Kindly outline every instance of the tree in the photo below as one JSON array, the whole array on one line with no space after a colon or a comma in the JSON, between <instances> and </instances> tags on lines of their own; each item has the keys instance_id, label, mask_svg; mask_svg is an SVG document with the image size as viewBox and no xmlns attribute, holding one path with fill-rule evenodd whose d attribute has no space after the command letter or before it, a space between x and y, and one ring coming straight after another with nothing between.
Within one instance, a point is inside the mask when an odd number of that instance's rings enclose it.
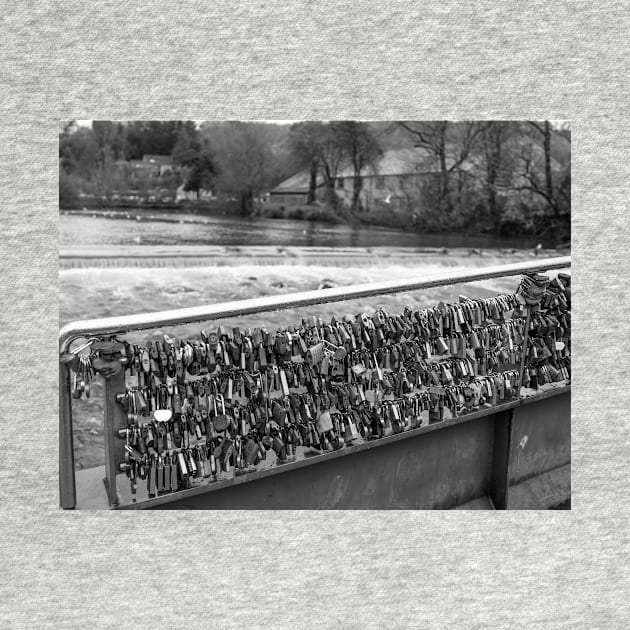
<instances>
[{"instance_id":1,"label":"tree","mask_svg":"<svg viewBox=\"0 0 630 630\"><path fill-rule=\"evenodd\" d=\"M171 155L176 142L179 130L179 121L149 121L146 128L147 130L144 139L144 154Z\"/></svg>"},{"instance_id":2,"label":"tree","mask_svg":"<svg viewBox=\"0 0 630 630\"><path fill-rule=\"evenodd\" d=\"M199 142L199 135L195 125L190 120L180 126L176 142L172 152L173 163L182 169L185 191L194 191L198 195L200 190L211 190L214 186L218 172L215 156L207 137L203 142Z\"/></svg>"},{"instance_id":3,"label":"tree","mask_svg":"<svg viewBox=\"0 0 630 630\"><path fill-rule=\"evenodd\" d=\"M211 190L214 186L218 174L218 170L213 152L208 142L205 142L194 157L187 162L189 169L184 186L184 190L189 191L194 191L198 195L200 190Z\"/></svg>"},{"instance_id":4,"label":"tree","mask_svg":"<svg viewBox=\"0 0 630 630\"><path fill-rule=\"evenodd\" d=\"M553 182L551 168L551 126L548 120L541 124L534 121L529 121L529 123L542 137L544 156L544 169L545 175L544 196L551 209L555 211L553 188ZM531 179L529 180L533 190L538 194L543 194L538 190L534 190L535 182Z\"/></svg>"},{"instance_id":5,"label":"tree","mask_svg":"<svg viewBox=\"0 0 630 630\"><path fill-rule=\"evenodd\" d=\"M300 122L292 125L290 129L288 140L289 147L297 167L302 168L309 167L309 186L307 198L307 204L311 204L315 201L316 197L317 178L319 169L318 152L318 144L323 134L322 123L316 122Z\"/></svg>"},{"instance_id":6,"label":"tree","mask_svg":"<svg viewBox=\"0 0 630 630\"><path fill-rule=\"evenodd\" d=\"M242 215L249 215L253 213L254 197L260 195L269 180L274 158L269 141L269 135L265 126L258 123L233 121L204 126L202 133L208 139L214 150L218 174L217 185L221 191L238 197Z\"/></svg>"},{"instance_id":7,"label":"tree","mask_svg":"<svg viewBox=\"0 0 630 630\"><path fill-rule=\"evenodd\" d=\"M125 128L123 124L109 121L100 121L94 120L92 123L92 131L99 147L101 154L101 159L104 159L105 153L108 152L116 160L124 159L126 150L126 139Z\"/></svg>"},{"instance_id":8,"label":"tree","mask_svg":"<svg viewBox=\"0 0 630 630\"><path fill-rule=\"evenodd\" d=\"M416 146L426 149L434 158L439 165L440 179L438 204L441 210L448 212L452 211L451 188L451 174L458 171L469 155L479 135L483 131L484 123L468 122L457 123L446 121L422 122L406 121L401 121L397 123L408 132L414 139Z\"/></svg>"},{"instance_id":9,"label":"tree","mask_svg":"<svg viewBox=\"0 0 630 630\"><path fill-rule=\"evenodd\" d=\"M76 177L69 174L62 169L59 174L59 205L60 209L75 209L80 208L77 182L75 181Z\"/></svg>"},{"instance_id":10,"label":"tree","mask_svg":"<svg viewBox=\"0 0 630 630\"><path fill-rule=\"evenodd\" d=\"M178 138L181 125L188 126L190 121L183 123L179 121L132 121L125 124L126 146L126 158L130 160L134 159L141 160L146 154L171 155Z\"/></svg>"},{"instance_id":11,"label":"tree","mask_svg":"<svg viewBox=\"0 0 630 630\"><path fill-rule=\"evenodd\" d=\"M93 175L99 162L99 147L93 132L88 128L69 125L59 136L59 155L61 162L61 167L67 174L75 174L89 181Z\"/></svg>"},{"instance_id":12,"label":"tree","mask_svg":"<svg viewBox=\"0 0 630 630\"><path fill-rule=\"evenodd\" d=\"M336 179L344 160L345 150L338 134L338 123L305 122L292 125L290 133L290 141L295 153L301 161L309 163L310 171L309 200L314 200L317 174L321 174L325 184L329 203L335 210L339 209L338 199L334 189Z\"/></svg>"},{"instance_id":13,"label":"tree","mask_svg":"<svg viewBox=\"0 0 630 630\"><path fill-rule=\"evenodd\" d=\"M350 212L356 212L359 208L359 202L363 181L362 173L368 166L374 174L377 170L377 164L382 151L371 130L366 123L354 121L333 121L328 123L316 122L306 122L294 124L290 129L289 142L298 163L303 167L309 167L309 181L308 204L315 200L317 177L320 173L326 187L329 202L335 210L339 210L338 198L335 192L335 182L342 167L347 164L353 168L353 192Z\"/></svg>"},{"instance_id":14,"label":"tree","mask_svg":"<svg viewBox=\"0 0 630 630\"><path fill-rule=\"evenodd\" d=\"M516 173L518 178L515 184L511 186L511 190L523 194L529 195L535 205L537 199L542 206L539 210L534 204L536 212L534 230L539 237L554 234L557 240L570 239L571 188L570 159L570 149L567 154L569 158L559 163L552 156L552 146L555 139L570 146L570 133L556 132L548 121L541 122L529 121L526 126L532 131L530 142L522 146Z\"/></svg>"},{"instance_id":15,"label":"tree","mask_svg":"<svg viewBox=\"0 0 630 630\"><path fill-rule=\"evenodd\" d=\"M378 161L382 154L381 149L366 123L354 121L341 121L334 124L332 128L343 151L348 158L353 168L353 192L351 208L352 212L359 210L359 200L363 182L362 172L368 166L373 174L378 173Z\"/></svg>"},{"instance_id":16,"label":"tree","mask_svg":"<svg viewBox=\"0 0 630 630\"><path fill-rule=\"evenodd\" d=\"M498 196L499 188L509 186L514 169L514 162L511 152L510 142L519 132L519 123L514 123L510 121L493 121L483 124L481 136L481 154L483 161L482 172L486 173L483 181L489 213L494 232L498 233L500 229L503 209Z\"/></svg>"},{"instance_id":17,"label":"tree","mask_svg":"<svg viewBox=\"0 0 630 630\"><path fill-rule=\"evenodd\" d=\"M176 142L172 152L173 163L179 166L184 166L188 167L192 166L199 156L201 150L201 146L197 138L197 133L194 128L191 130L184 126L180 128Z\"/></svg>"}]
</instances>

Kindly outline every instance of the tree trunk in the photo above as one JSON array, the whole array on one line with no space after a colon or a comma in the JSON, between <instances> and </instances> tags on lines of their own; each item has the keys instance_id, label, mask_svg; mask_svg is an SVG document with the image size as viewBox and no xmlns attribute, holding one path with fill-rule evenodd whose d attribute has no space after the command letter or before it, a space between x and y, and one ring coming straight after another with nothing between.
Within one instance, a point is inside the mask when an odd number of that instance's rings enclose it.
<instances>
[{"instance_id":1,"label":"tree trunk","mask_svg":"<svg viewBox=\"0 0 630 630\"><path fill-rule=\"evenodd\" d=\"M328 199L331 206L334 210L338 210L338 199L334 189L335 183L334 178L327 178L326 183L328 194Z\"/></svg>"},{"instance_id":2,"label":"tree trunk","mask_svg":"<svg viewBox=\"0 0 630 630\"><path fill-rule=\"evenodd\" d=\"M493 175L489 177L487 191L488 205L494 233L498 234L500 230L500 226L501 218L497 202L495 187L496 175Z\"/></svg>"},{"instance_id":3,"label":"tree trunk","mask_svg":"<svg viewBox=\"0 0 630 630\"><path fill-rule=\"evenodd\" d=\"M362 188L363 181L361 176L355 174L353 181L352 211L354 214L359 208L359 201L360 195Z\"/></svg>"},{"instance_id":4,"label":"tree trunk","mask_svg":"<svg viewBox=\"0 0 630 630\"><path fill-rule=\"evenodd\" d=\"M447 122L440 127L440 132L438 150L440 165L440 202L441 210L450 211L449 182L449 176L446 161L446 148L445 144L446 126Z\"/></svg>"},{"instance_id":5,"label":"tree trunk","mask_svg":"<svg viewBox=\"0 0 630 630\"><path fill-rule=\"evenodd\" d=\"M496 184L499 166L501 162L501 145L499 132L493 133L490 129L490 137L488 142L486 151L487 169L487 177L486 181L488 204L493 227L495 233L499 233L500 223L500 215L497 202L496 193Z\"/></svg>"},{"instance_id":6,"label":"tree trunk","mask_svg":"<svg viewBox=\"0 0 630 630\"><path fill-rule=\"evenodd\" d=\"M318 163L316 159L312 159L310 167L310 177L308 194L307 199L307 204L311 204L315 202L316 198L317 175L318 169Z\"/></svg>"},{"instance_id":7,"label":"tree trunk","mask_svg":"<svg viewBox=\"0 0 630 630\"><path fill-rule=\"evenodd\" d=\"M545 185L547 197L551 208L556 213L555 203L553 203L554 196L553 193L553 187L551 165L550 147L551 141L551 127L549 121L545 121L543 137L544 156L545 178Z\"/></svg>"},{"instance_id":8,"label":"tree trunk","mask_svg":"<svg viewBox=\"0 0 630 630\"><path fill-rule=\"evenodd\" d=\"M324 163L324 172L326 189L327 189L328 202L331 206L333 210L337 211L338 207L338 199L334 189L335 187L335 179L332 175L331 169L328 164Z\"/></svg>"},{"instance_id":9,"label":"tree trunk","mask_svg":"<svg viewBox=\"0 0 630 630\"><path fill-rule=\"evenodd\" d=\"M253 193L251 189L248 190L240 194L241 212L242 216L250 216L253 212Z\"/></svg>"},{"instance_id":10,"label":"tree trunk","mask_svg":"<svg viewBox=\"0 0 630 630\"><path fill-rule=\"evenodd\" d=\"M497 232L499 228L500 217L498 215L497 206L496 193L494 189L494 181L489 179L487 192L489 209L494 231Z\"/></svg>"}]
</instances>

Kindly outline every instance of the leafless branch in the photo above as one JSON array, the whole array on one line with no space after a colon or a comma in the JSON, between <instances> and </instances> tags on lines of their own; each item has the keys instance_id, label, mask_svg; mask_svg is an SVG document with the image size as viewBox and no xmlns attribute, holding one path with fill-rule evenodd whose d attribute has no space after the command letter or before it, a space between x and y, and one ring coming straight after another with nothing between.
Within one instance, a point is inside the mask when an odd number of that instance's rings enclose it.
<instances>
[{"instance_id":1,"label":"leafless branch","mask_svg":"<svg viewBox=\"0 0 630 630\"><path fill-rule=\"evenodd\" d=\"M466 136L458 158L448 170L452 172L460 167L463 162L467 159L475 140L486 127L483 123L479 124L471 123L466 130Z\"/></svg>"},{"instance_id":2,"label":"leafless branch","mask_svg":"<svg viewBox=\"0 0 630 630\"><path fill-rule=\"evenodd\" d=\"M533 121L528 121L529 124L542 134L544 135L545 131L544 130L537 122Z\"/></svg>"},{"instance_id":3,"label":"leafless branch","mask_svg":"<svg viewBox=\"0 0 630 630\"><path fill-rule=\"evenodd\" d=\"M411 133L415 135L418 139L425 147L435 151L436 150L435 143L434 145L435 139L432 140L427 136L422 131L412 127L407 123L403 121L399 121L398 124Z\"/></svg>"}]
</instances>

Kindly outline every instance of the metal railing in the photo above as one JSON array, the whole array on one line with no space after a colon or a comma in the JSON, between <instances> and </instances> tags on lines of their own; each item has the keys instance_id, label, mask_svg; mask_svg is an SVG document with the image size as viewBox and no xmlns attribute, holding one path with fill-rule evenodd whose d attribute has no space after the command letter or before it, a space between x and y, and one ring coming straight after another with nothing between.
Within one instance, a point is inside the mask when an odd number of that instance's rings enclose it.
<instances>
[{"instance_id":1,"label":"metal railing","mask_svg":"<svg viewBox=\"0 0 630 630\"><path fill-rule=\"evenodd\" d=\"M485 267L478 270L451 271L428 275L420 279L405 279L272 296L173 310L71 322L61 328L59 334L59 347L60 357L69 351L72 343L78 339L112 335L161 327L215 320L273 311L403 292L495 278L520 275L525 273L563 269L571 266L571 256L553 258L505 265ZM59 441L60 463L60 504L62 508L73 509L76 505L71 385L69 364L59 360Z\"/></svg>"}]
</instances>

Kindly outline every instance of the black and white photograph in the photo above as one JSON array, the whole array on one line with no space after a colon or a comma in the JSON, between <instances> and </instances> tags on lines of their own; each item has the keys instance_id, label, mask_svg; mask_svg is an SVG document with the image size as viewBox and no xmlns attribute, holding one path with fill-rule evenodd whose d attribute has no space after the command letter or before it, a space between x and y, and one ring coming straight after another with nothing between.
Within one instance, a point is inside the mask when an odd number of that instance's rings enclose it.
<instances>
[{"instance_id":1,"label":"black and white photograph","mask_svg":"<svg viewBox=\"0 0 630 630\"><path fill-rule=\"evenodd\" d=\"M70 120L59 123L59 508L67 510L158 509L353 510L482 510L571 509L571 123L567 120Z\"/></svg>"}]
</instances>

